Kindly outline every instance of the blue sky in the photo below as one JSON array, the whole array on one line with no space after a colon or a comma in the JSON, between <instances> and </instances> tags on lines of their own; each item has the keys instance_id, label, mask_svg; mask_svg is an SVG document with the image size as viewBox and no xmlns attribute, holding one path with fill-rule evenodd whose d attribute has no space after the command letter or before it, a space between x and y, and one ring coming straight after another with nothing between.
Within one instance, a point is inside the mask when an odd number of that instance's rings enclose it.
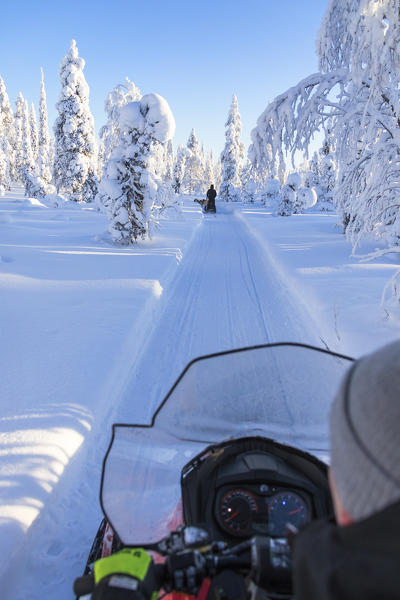
<instances>
[{"instance_id":1,"label":"blue sky","mask_svg":"<svg viewBox=\"0 0 400 600\"><path fill-rule=\"evenodd\" d=\"M68 50L71 38L76 39L80 55L86 60L85 75L90 88L90 103L97 131L105 123L104 102L107 93L127 76L145 93L156 92L165 97L172 108L177 124L175 144L186 143L191 128L195 127L199 140L216 154L222 150L224 142L224 127L233 92L237 95L243 123L243 140L247 146L250 141L250 132L268 102L304 77L318 70L315 43L320 23L329 0L202 0L198 1L158 0L67 1L59 4L52 1L28 2L8 2L2 9L2 34L0 38L0 74L3 78L12 104L20 90L28 101L38 106L41 66L44 70L50 125L56 117L55 105L59 92L58 66L63 56Z\"/></svg>"}]
</instances>

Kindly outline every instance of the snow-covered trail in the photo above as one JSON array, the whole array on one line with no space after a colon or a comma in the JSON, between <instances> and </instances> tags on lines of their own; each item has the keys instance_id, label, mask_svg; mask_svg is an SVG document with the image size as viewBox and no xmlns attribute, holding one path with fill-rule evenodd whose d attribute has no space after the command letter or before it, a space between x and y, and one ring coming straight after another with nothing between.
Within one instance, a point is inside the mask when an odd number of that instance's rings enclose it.
<instances>
[{"instance_id":1,"label":"snow-covered trail","mask_svg":"<svg viewBox=\"0 0 400 600\"><path fill-rule=\"evenodd\" d=\"M135 364L121 393L117 420L124 422L148 421L149 417L188 362L198 356L229 349L277 341L301 341L321 345L321 340L310 315L290 294L269 263L264 250L247 228L246 222L236 217L235 212L226 209L215 216L207 215L163 300L158 323L142 352L139 363Z\"/></svg>"},{"instance_id":2,"label":"snow-covered trail","mask_svg":"<svg viewBox=\"0 0 400 600\"><path fill-rule=\"evenodd\" d=\"M154 408L161 400L187 363L196 356L232 348L275 341L300 341L321 344L318 333L309 314L291 295L269 262L262 246L254 237L245 222L227 210L214 216L207 215L186 251L175 276L163 292L153 326L137 360L132 364L132 356L125 354L125 374L115 387L115 374L111 370L109 378L116 396L111 398L106 413L101 403L91 435L87 437L83 447L70 463L47 508L26 535L26 545L31 551L18 555L18 565L12 565L7 575L7 599L18 600L29 597L33 600L70 599L72 581L81 571L100 516L98 490L101 461L110 433L111 422L147 421Z\"/></svg>"}]
</instances>

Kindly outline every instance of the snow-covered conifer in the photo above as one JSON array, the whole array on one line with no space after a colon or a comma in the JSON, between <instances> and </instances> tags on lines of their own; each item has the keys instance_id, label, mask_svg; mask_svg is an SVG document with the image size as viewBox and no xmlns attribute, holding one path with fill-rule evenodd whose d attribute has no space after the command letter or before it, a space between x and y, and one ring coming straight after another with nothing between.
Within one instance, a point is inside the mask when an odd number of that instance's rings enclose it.
<instances>
[{"instance_id":1,"label":"snow-covered conifer","mask_svg":"<svg viewBox=\"0 0 400 600\"><path fill-rule=\"evenodd\" d=\"M200 145L196 136L195 129L193 128L188 139L185 165L183 181L183 187L185 192L189 194L201 193L204 183L204 175L201 157Z\"/></svg>"},{"instance_id":2,"label":"snow-covered conifer","mask_svg":"<svg viewBox=\"0 0 400 600\"><path fill-rule=\"evenodd\" d=\"M109 160L105 166L99 194L107 198L105 202L109 217L109 228L114 242L126 245L133 243L139 238L143 239L148 235L152 217L152 209L157 199L158 185L149 167L149 163L153 145L163 144L173 137L175 122L166 100L157 94L148 94L139 101L128 103L120 109L119 124L120 131L118 144L112 152Z\"/></svg>"},{"instance_id":3,"label":"snow-covered conifer","mask_svg":"<svg viewBox=\"0 0 400 600\"><path fill-rule=\"evenodd\" d=\"M166 182L172 182L173 176L174 160L174 156L172 142L170 139L164 147L164 153L165 175L164 177Z\"/></svg>"},{"instance_id":4,"label":"snow-covered conifer","mask_svg":"<svg viewBox=\"0 0 400 600\"><path fill-rule=\"evenodd\" d=\"M30 131L31 143L32 153L35 165L37 164L38 158L38 129L37 124L35 107L32 101L29 116Z\"/></svg>"},{"instance_id":5,"label":"snow-covered conifer","mask_svg":"<svg viewBox=\"0 0 400 600\"><path fill-rule=\"evenodd\" d=\"M179 145L177 150L175 164L174 164L172 184L174 190L176 194L180 194L182 191L182 187L185 169L186 160L187 156L187 150L183 145Z\"/></svg>"},{"instance_id":6,"label":"snow-covered conifer","mask_svg":"<svg viewBox=\"0 0 400 600\"><path fill-rule=\"evenodd\" d=\"M293 208L293 213L297 214L302 212L303 209L300 200L298 196L298 191L302 185L302 178L300 172L291 172L287 177L286 184L293 190L295 194L295 198Z\"/></svg>"},{"instance_id":7,"label":"snow-covered conifer","mask_svg":"<svg viewBox=\"0 0 400 600\"><path fill-rule=\"evenodd\" d=\"M5 133L5 129L0 118L0 195L4 195L5 191L9 188L10 184L9 175L9 166L6 153L7 147L8 142Z\"/></svg>"},{"instance_id":8,"label":"snow-covered conifer","mask_svg":"<svg viewBox=\"0 0 400 600\"><path fill-rule=\"evenodd\" d=\"M85 61L79 56L75 40L72 40L69 52L64 57L60 66L60 76L61 90L58 102L56 106L59 114L54 127L55 137L55 157L53 169L54 181L58 192L63 192L72 200L90 202L95 196L97 189L96 168L96 148L93 117L89 107L89 87L86 82L83 72Z\"/></svg>"},{"instance_id":9,"label":"snow-covered conifer","mask_svg":"<svg viewBox=\"0 0 400 600\"><path fill-rule=\"evenodd\" d=\"M2 123L4 130L6 136L11 139L13 135L13 115L10 104L4 81L0 75L0 119Z\"/></svg>"},{"instance_id":10,"label":"snow-covered conifer","mask_svg":"<svg viewBox=\"0 0 400 600\"><path fill-rule=\"evenodd\" d=\"M51 181L51 173L52 171L50 153L50 139L48 125L48 120L46 96L43 73L41 69L41 82L39 108L39 129L38 152L38 174L48 185Z\"/></svg>"},{"instance_id":11,"label":"snow-covered conifer","mask_svg":"<svg viewBox=\"0 0 400 600\"><path fill-rule=\"evenodd\" d=\"M296 201L296 193L292 186L285 184L281 189L280 195L280 199L279 204L277 208L277 214L280 216L290 216L293 214Z\"/></svg>"},{"instance_id":12,"label":"snow-covered conifer","mask_svg":"<svg viewBox=\"0 0 400 600\"><path fill-rule=\"evenodd\" d=\"M2 147L5 154L7 166L7 182L9 178L14 181L16 179L15 156L15 136L14 119L4 81L0 75L0 120L1 124L0 128L2 131Z\"/></svg>"},{"instance_id":13,"label":"snow-covered conifer","mask_svg":"<svg viewBox=\"0 0 400 600\"><path fill-rule=\"evenodd\" d=\"M120 133L119 122L119 117L121 108L128 103L134 101L140 101L142 94L135 84L126 77L124 83L118 84L107 96L105 103L105 111L107 115L107 123L101 127L99 135L100 139L99 160L99 170L101 175L103 166L108 160L114 148L118 143Z\"/></svg>"},{"instance_id":14,"label":"snow-covered conifer","mask_svg":"<svg viewBox=\"0 0 400 600\"><path fill-rule=\"evenodd\" d=\"M23 97L20 91L16 100L15 121L16 159L15 161L16 171L16 181L19 183L24 183L25 179L25 173L33 174L35 166L31 143L31 133L29 119L28 106L26 101Z\"/></svg>"},{"instance_id":15,"label":"snow-covered conifer","mask_svg":"<svg viewBox=\"0 0 400 600\"><path fill-rule=\"evenodd\" d=\"M215 190L219 190L221 185L222 179L222 167L221 158L219 157L214 164L214 174Z\"/></svg>"},{"instance_id":16,"label":"snow-covered conifer","mask_svg":"<svg viewBox=\"0 0 400 600\"><path fill-rule=\"evenodd\" d=\"M256 174L255 170L253 169L252 164L248 161L246 165L241 169L240 179L241 183L241 197L243 202L248 203L253 203L257 199L258 195L258 183L255 178Z\"/></svg>"},{"instance_id":17,"label":"snow-covered conifer","mask_svg":"<svg viewBox=\"0 0 400 600\"><path fill-rule=\"evenodd\" d=\"M212 182L215 186L214 181L214 167L212 155L212 152L210 152L207 157L205 162L204 175L204 183L207 188L207 190L210 185Z\"/></svg>"},{"instance_id":18,"label":"snow-covered conifer","mask_svg":"<svg viewBox=\"0 0 400 600\"><path fill-rule=\"evenodd\" d=\"M222 169L222 181L219 193L220 199L227 201L235 201L240 199L240 176L244 155L244 145L240 139L242 125L236 96L234 94L226 123L226 140L224 149L221 155Z\"/></svg>"}]
</instances>

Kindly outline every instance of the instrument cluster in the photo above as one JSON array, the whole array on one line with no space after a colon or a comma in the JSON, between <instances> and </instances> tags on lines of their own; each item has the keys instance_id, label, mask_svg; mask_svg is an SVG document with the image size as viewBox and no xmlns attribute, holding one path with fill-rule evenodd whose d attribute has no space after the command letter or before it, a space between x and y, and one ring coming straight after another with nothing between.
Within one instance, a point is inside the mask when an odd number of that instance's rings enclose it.
<instances>
[{"instance_id":1,"label":"instrument cluster","mask_svg":"<svg viewBox=\"0 0 400 600\"><path fill-rule=\"evenodd\" d=\"M266 535L274 537L285 536L288 524L298 528L311 520L311 503L310 496L304 491L267 483L259 483L257 484L246 484L235 487L227 485L221 487L216 496L214 510L214 514L220 528L231 536L244 538L256 535Z\"/></svg>"}]
</instances>

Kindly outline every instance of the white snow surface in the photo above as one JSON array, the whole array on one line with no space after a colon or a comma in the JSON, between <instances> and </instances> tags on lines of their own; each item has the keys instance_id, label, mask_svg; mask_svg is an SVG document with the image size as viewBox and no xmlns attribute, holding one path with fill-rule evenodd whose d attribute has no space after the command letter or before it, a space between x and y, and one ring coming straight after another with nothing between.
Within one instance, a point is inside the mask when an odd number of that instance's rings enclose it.
<instances>
[{"instance_id":1,"label":"white snow surface","mask_svg":"<svg viewBox=\"0 0 400 600\"><path fill-rule=\"evenodd\" d=\"M51 207L47 202L28 201L16 191L0 199L0 310L2 349L0 357L1 394L0 441L0 588L3 599L70 600L73 579L81 572L101 517L98 499L102 457L107 447L113 422L146 420L187 363L198 355L244 346L277 341L303 341L358 357L400 336L399 314L379 305L383 287L399 266L393 254L367 264L351 256L351 245L336 226L336 215L314 212L288 217L273 217L263 206L235 204L234 209L217 202L217 216L204 216L190 197L184 200L183 216L162 222L152 239L124 248L112 246L105 216L89 206L66 203ZM359 249L365 254L380 244L373 240Z\"/></svg>"}]
</instances>

